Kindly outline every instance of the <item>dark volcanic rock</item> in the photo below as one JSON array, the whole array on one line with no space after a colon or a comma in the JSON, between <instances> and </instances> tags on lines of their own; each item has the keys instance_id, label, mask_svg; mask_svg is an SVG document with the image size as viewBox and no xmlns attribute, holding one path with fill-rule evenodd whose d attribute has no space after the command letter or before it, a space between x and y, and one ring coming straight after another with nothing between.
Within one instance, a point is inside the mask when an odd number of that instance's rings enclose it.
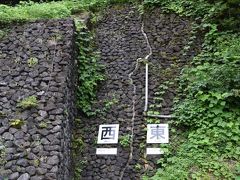
<instances>
[{"instance_id":1,"label":"dark volcanic rock","mask_svg":"<svg viewBox=\"0 0 240 180\"><path fill-rule=\"evenodd\" d=\"M63 20L53 20L32 22L13 27L9 35L0 41L0 137L1 144L3 143L6 154L4 168L0 173L3 176L11 180L25 180L64 179L64 177L70 177L71 162L70 153L71 125L75 115L75 69L76 65L74 59L74 25L73 21L69 19ZM20 101L31 96L35 96L38 102L36 107L30 107L25 109L18 106ZM53 42L55 43L50 45L49 40L53 41L57 37L61 37ZM68 114L64 113L65 108Z\"/></svg>"},{"instance_id":2,"label":"dark volcanic rock","mask_svg":"<svg viewBox=\"0 0 240 180\"><path fill-rule=\"evenodd\" d=\"M159 9L153 9L146 13L141 17L136 8L126 5L113 7L108 10L103 18L98 24L96 28L96 43L100 52L100 63L105 65L106 81L102 83L97 94L96 109L101 111L96 117L88 118L80 115L81 123L81 128L75 130L86 144L86 148L80 153L75 161L78 163L84 156L88 163L83 169L82 175L81 179L118 179L123 172L123 179L139 179L145 172L146 164L151 164L151 170L153 173L159 156L150 157L145 155L146 148L140 147L146 144L146 131L144 131L147 124L146 118L143 115L145 95L145 64L143 60L149 53L146 40L141 29L143 29L147 36L153 53L149 58L149 110L158 111L159 113L168 115L172 113L173 100L175 96L175 92L176 88L175 79L179 74L182 68L192 56L189 52L183 53L183 47L188 43L191 33L191 22L174 14L165 14ZM133 104L135 112L133 136L133 156L128 165L130 148L124 148L120 145L96 145L96 139L98 131L98 126L102 124L120 124L120 136L131 134L133 114ZM118 152L117 156L96 156L96 146L101 148L106 147L118 147ZM162 97L157 96L157 92L161 91L160 85L166 85L168 88ZM105 108L109 101L110 107ZM164 119L160 122L167 122ZM150 105L158 105L153 107ZM136 87L136 92L133 91Z\"/></svg>"}]
</instances>

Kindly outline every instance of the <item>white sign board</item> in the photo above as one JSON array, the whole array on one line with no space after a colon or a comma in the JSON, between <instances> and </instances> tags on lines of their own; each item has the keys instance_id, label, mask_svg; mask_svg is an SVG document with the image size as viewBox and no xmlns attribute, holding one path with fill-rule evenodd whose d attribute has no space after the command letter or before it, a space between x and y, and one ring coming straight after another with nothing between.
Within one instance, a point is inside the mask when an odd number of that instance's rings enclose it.
<instances>
[{"instance_id":1,"label":"white sign board","mask_svg":"<svg viewBox=\"0 0 240 180\"><path fill-rule=\"evenodd\" d=\"M96 150L96 154L99 155L117 155L117 148L97 148Z\"/></svg>"},{"instance_id":2,"label":"white sign board","mask_svg":"<svg viewBox=\"0 0 240 180\"><path fill-rule=\"evenodd\" d=\"M168 124L148 124L147 127L147 143L169 143L169 129Z\"/></svg>"},{"instance_id":3,"label":"white sign board","mask_svg":"<svg viewBox=\"0 0 240 180\"><path fill-rule=\"evenodd\" d=\"M148 155L155 155L164 154L164 152L159 148L147 148L146 153Z\"/></svg>"},{"instance_id":4,"label":"white sign board","mask_svg":"<svg viewBox=\"0 0 240 180\"><path fill-rule=\"evenodd\" d=\"M99 126L98 139L98 144L117 144L118 142L119 126L119 124L107 124L105 125L101 125Z\"/></svg>"}]
</instances>

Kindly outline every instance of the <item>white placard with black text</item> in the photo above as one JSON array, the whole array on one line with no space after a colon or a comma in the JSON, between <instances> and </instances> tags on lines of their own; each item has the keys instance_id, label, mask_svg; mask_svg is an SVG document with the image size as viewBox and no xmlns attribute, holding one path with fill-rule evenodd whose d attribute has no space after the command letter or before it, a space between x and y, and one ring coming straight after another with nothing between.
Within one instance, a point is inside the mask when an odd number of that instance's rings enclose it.
<instances>
[{"instance_id":1,"label":"white placard with black text","mask_svg":"<svg viewBox=\"0 0 240 180\"><path fill-rule=\"evenodd\" d=\"M152 144L163 143L169 143L169 129L168 124L148 124L147 127L147 143L149 144L154 143Z\"/></svg>"},{"instance_id":2,"label":"white placard with black text","mask_svg":"<svg viewBox=\"0 0 240 180\"><path fill-rule=\"evenodd\" d=\"M119 124L107 124L105 125L100 125L99 127L98 138L98 142L96 143L101 144L117 144L118 142L119 126Z\"/></svg>"}]
</instances>

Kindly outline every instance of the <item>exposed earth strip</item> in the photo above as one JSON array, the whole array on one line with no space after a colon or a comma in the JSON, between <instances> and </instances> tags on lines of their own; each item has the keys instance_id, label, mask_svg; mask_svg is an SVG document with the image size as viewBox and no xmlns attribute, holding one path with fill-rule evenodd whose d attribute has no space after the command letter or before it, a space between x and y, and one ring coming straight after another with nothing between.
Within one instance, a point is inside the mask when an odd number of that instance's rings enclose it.
<instances>
[{"instance_id":1,"label":"exposed earth strip","mask_svg":"<svg viewBox=\"0 0 240 180\"><path fill-rule=\"evenodd\" d=\"M137 71L139 65L139 61L144 60L144 61L148 61L149 58L152 54L152 49L149 42L147 35L144 31L144 21L142 21L141 31L146 41L147 46L149 50L149 52L144 59L140 58L139 57L136 61L136 64L134 70L128 75L129 77L130 83L133 87L133 91L132 106L132 120L131 135L130 148L130 152L128 161L126 165L120 174L120 178L118 179L122 180L124 173L126 169L129 165L132 159L133 153L133 147L134 135L135 117L136 113L135 113L136 95L136 86L133 82L132 76L135 71ZM148 68L148 62L146 62L146 68ZM148 74L144 75L147 76L148 76ZM146 95L145 93L145 97L146 98ZM149 87L144 87L147 88ZM145 101L147 100L145 99ZM142 17L141 18L142 20Z\"/></svg>"}]
</instances>

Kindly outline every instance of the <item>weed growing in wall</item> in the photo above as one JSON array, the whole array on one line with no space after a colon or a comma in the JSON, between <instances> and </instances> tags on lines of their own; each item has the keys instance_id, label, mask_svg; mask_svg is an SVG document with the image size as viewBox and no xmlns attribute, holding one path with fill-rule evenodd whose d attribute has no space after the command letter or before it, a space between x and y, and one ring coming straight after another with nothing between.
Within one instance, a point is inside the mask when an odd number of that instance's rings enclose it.
<instances>
[{"instance_id":1,"label":"weed growing in wall","mask_svg":"<svg viewBox=\"0 0 240 180\"><path fill-rule=\"evenodd\" d=\"M3 165L4 165L6 161L5 156L5 147L3 143L2 142L1 137L0 140L0 171L3 167Z\"/></svg>"},{"instance_id":2,"label":"weed growing in wall","mask_svg":"<svg viewBox=\"0 0 240 180\"><path fill-rule=\"evenodd\" d=\"M38 63L38 59L34 57L30 57L32 58L29 58L27 62L29 67L31 68L32 67L36 66Z\"/></svg>"},{"instance_id":3,"label":"weed growing in wall","mask_svg":"<svg viewBox=\"0 0 240 180\"><path fill-rule=\"evenodd\" d=\"M38 106L38 101L36 96L30 96L26 98L20 101L20 102L16 105L22 109L26 109L33 108Z\"/></svg>"},{"instance_id":4,"label":"weed growing in wall","mask_svg":"<svg viewBox=\"0 0 240 180\"><path fill-rule=\"evenodd\" d=\"M24 125L24 121L20 119L13 119L11 120L10 121L10 126L16 128L21 128L22 125Z\"/></svg>"},{"instance_id":5,"label":"weed growing in wall","mask_svg":"<svg viewBox=\"0 0 240 180\"><path fill-rule=\"evenodd\" d=\"M2 118L6 117L6 113L5 113L2 111L0 111L0 118Z\"/></svg>"},{"instance_id":6,"label":"weed growing in wall","mask_svg":"<svg viewBox=\"0 0 240 180\"><path fill-rule=\"evenodd\" d=\"M1 26L0 33L0 40L6 36L8 34L9 30L8 28L4 27L2 28Z\"/></svg>"},{"instance_id":7,"label":"weed growing in wall","mask_svg":"<svg viewBox=\"0 0 240 180\"><path fill-rule=\"evenodd\" d=\"M120 141L119 142L122 147L127 148L130 146L131 141L131 137L128 133L127 135L124 135L119 138Z\"/></svg>"}]
</instances>

